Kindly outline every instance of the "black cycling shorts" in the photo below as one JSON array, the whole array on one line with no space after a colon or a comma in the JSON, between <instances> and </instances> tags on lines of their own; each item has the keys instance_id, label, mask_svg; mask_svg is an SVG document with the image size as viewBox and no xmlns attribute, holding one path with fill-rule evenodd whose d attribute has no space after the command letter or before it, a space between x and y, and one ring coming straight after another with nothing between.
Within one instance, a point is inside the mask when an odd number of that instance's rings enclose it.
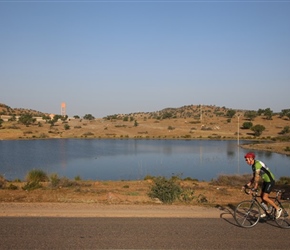
<instances>
[{"instance_id":1,"label":"black cycling shorts","mask_svg":"<svg viewBox=\"0 0 290 250\"><path fill-rule=\"evenodd\" d=\"M272 190L274 188L275 182L276 181L273 181L269 182L263 182L262 188L262 192L267 193L269 194Z\"/></svg>"}]
</instances>

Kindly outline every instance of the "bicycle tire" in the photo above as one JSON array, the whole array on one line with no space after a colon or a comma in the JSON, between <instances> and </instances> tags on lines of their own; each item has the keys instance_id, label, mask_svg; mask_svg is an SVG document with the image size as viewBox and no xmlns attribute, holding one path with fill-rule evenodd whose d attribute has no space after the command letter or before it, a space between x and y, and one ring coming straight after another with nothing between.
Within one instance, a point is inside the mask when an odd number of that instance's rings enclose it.
<instances>
[{"instance_id":1,"label":"bicycle tire","mask_svg":"<svg viewBox=\"0 0 290 250\"><path fill-rule=\"evenodd\" d=\"M260 218L261 212L260 214L260 209L256 202L252 201L248 200L250 201L243 201L238 204L234 212L234 218L238 225L245 228L250 228L255 226L258 222Z\"/></svg>"},{"instance_id":2,"label":"bicycle tire","mask_svg":"<svg viewBox=\"0 0 290 250\"><path fill-rule=\"evenodd\" d=\"M283 210L281 216L277 219L275 220L278 226L282 228L285 228L290 229L290 201L284 201L280 203Z\"/></svg>"}]
</instances>

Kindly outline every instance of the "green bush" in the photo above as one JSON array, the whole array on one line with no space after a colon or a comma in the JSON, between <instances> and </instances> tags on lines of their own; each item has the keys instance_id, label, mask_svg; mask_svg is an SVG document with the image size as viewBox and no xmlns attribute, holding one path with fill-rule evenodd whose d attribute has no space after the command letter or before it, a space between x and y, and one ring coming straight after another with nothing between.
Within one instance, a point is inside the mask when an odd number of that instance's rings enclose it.
<instances>
[{"instance_id":1,"label":"green bush","mask_svg":"<svg viewBox=\"0 0 290 250\"><path fill-rule=\"evenodd\" d=\"M65 130L69 130L70 128L71 127L67 124L64 124L64 128Z\"/></svg>"},{"instance_id":2,"label":"green bush","mask_svg":"<svg viewBox=\"0 0 290 250\"><path fill-rule=\"evenodd\" d=\"M187 203L191 202L195 197L194 194L194 190L191 188L187 188L183 190L180 196L181 200Z\"/></svg>"},{"instance_id":3,"label":"green bush","mask_svg":"<svg viewBox=\"0 0 290 250\"><path fill-rule=\"evenodd\" d=\"M78 176L75 176L74 180L77 181L81 181L82 180L80 175L76 175Z\"/></svg>"},{"instance_id":4,"label":"green bush","mask_svg":"<svg viewBox=\"0 0 290 250\"><path fill-rule=\"evenodd\" d=\"M182 189L177 181L177 179L175 178L166 179L165 177L157 177L153 179L153 185L152 185L149 193L148 194L150 198L157 198L164 203L171 203L180 198L181 192L182 194Z\"/></svg>"},{"instance_id":5,"label":"green bush","mask_svg":"<svg viewBox=\"0 0 290 250\"><path fill-rule=\"evenodd\" d=\"M258 124L252 127L251 128L251 129L254 133L255 136L260 136L265 129L266 128L262 125Z\"/></svg>"},{"instance_id":6,"label":"green bush","mask_svg":"<svg viewBox=\"0 0 290 250\"><path fill-rule=\"evenodd\" d=\"M51 187L57 187L59 185L60 181L60 179L56 173L52 174L51 173L50 180Z\"/></svg>"},{"instance_id":7,"label":"green bush","mask_svg":"<svg viewBox=\"0 0 290 250\"><path fill-rule=\"evenodd\" d=\"M42 186L39 181L30 181L32 182L27 182L22 188L23 190L30 191L36 189L43 187Z\"/></svg>"},{"instance_id":8,"label":"green bush","mask_svg":"<svg viewBox=\"0 0 290 250\"><path fill-rule=\"evenodd\" d=\"M46 173L42 170L39 170L36 169L29 171L26 177L26 180L29 182L43 182L48 181L49 178L48 177Z\"/></svg>"},{"instance_id":9,"label":"green bush","mask_svg":"<svg viewBox=\"0 0 290 250\"><path fill-rule=\"evenodd\" d=\"M69 180L69 179L65 177L59 178L57 174L52 174L50 177L50 185L52 188L67 187L73 187L80 186L80 184L75 180L76 181ZM74 178L77 179L78 179L78 176ZM81 180L80 178L79 180Z\"/></svg>"},{"instance_id":10,"label":"green bush","mask_svg":"<svg viewBox=\"0 0 290 250\"><path fill-rule=\"evenodd\" d=\"M250 129L253 125L253 123L251 122L244 122L242 126L243 129Z\"/></svg>"}]
</instances>

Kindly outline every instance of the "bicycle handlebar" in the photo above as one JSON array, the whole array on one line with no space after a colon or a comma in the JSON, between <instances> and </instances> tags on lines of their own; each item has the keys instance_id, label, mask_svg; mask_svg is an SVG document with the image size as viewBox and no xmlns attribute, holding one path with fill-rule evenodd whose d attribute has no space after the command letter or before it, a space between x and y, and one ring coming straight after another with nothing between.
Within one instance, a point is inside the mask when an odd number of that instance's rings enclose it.
<instances>
[{"instance_id":1,"label":"bicycle handlebar","mask_svg":"<svg viewBox=\"0 0 290 250\"><path fill-rule=\"evenodd\" d=\"M245 185L242 189L247 195L252 194L253 196L257 196L258 195L258 191L260 190L256 189L253 189ZM275 189L272 191L276 192L277 196L280 192L281 194L285 192L285 189Z\"/></svg>"},{"instance_id":2,"label":"bicycle handlebar","mask_svg":"<svg viewBox=\"0 0 290 250\"><path fill-rule=\"evenodd\" d=\"M245 193L249 195L250 194L257 196L258 192L258 189L253 189L247 186L244 186L242 189Z\"/></svg>"}]
</instances>

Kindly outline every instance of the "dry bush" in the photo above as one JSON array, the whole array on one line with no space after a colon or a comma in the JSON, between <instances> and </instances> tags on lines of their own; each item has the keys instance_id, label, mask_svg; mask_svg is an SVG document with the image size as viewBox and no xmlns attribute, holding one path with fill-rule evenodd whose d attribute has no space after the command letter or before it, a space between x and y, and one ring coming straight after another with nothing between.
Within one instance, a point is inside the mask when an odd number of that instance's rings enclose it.
<instances>
[{"instance_id":1,"label":"dry bush","mask_svg":"<svg viewBox=\"0 0 290 250\"><path fill-rule=\"evenodd\" d=\"M5 178L1 175L0 176L0 189L4 188L6 182Z\"/></svg>"}]
</instances>

